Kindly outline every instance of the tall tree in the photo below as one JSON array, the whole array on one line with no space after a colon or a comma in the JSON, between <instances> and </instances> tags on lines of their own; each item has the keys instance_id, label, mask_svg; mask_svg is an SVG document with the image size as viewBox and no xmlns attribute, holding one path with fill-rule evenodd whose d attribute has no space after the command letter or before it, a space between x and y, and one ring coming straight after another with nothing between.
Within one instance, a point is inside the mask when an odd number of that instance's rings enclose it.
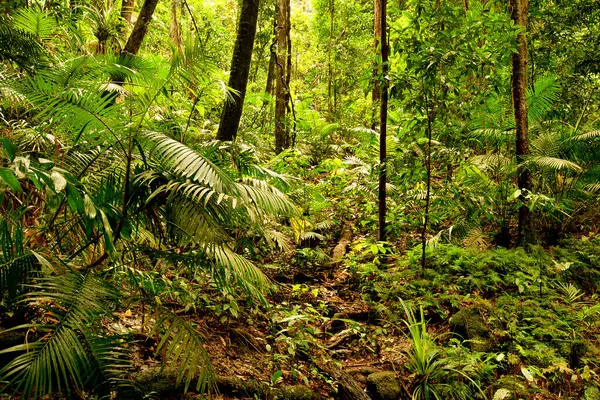
<instances>
[{"instance_id":1,"label":"tall tree","mask_svg":"<svg viewBox=\"0 0 600 400\"><path fill-rule=\"evenodd\" d=\"M229 86L236 91L232 101L225 102L217 135L217 139L225 141L231 141L235 139L242 113L249 73L256 32L259 8L259 0L243 0L238 27L237 36L233 52L229 82Z\"/></svg>"},{"instance_id":2,"label":"tall tree","mask_svg":"<svg viewBox=\"0 0 600 400\"><path fill-rule=\"evenodd\" d=\"M273 29L275 40L271 43L270 48L270 54L268 72L267 80L266 85L265 92L269 94L274 94L273 82L274 82L276 71L276 65L277 55L276 51L277 39L277 21L275 16L273 23Z\"/></svg>"},{"instance_id":3,"label":"tall tree","mask_svg":"<svg viewBox=\"0 0 600 400\"><path fill-rule=\"evenodd\" d=\"M387 122L388 90L387 78L388 68L388 45L386 37L386 28L387 0L378 0L380 9L380 25L381 29L380 34L381 64L381 79L380 83L381 93L380 118L380 168L378 198L379 236L380 241L386 241L386 195L387 173L387 151L386 147L387 133Z\"/></svg>"},{"instance_id":4,"label":"tall tree","mask_svg":"<svg viewBox=\"0 0 600 400\"><path fill-rule=\"evenodd\" d=\"M135 4L135 0L122 0L121 11L120 9L120 14L123 19L125 19L128 24L131 24L132 20L132 16L133 10Z\"/></svg>"},{"instance_id":5,"label":"tall tree","mask_svg":"<svg viewBox=\"0 0 600 400\"><path fill-rule=\"evenodd\" d=\"M327 118L328 122L332 122L332 92L333 70L332 60L333 44L333 38L335 10L335 0L330 0L330 5L329 9L330 13L330 27L329 38L328 61L328 116Z\"/></svg>"},{"instance_id":6,"label":"tall tree","mask_svg":"<svg viewBox=\"0 0 600 400\"><path fill-rule=\"evenodd\" d=\"M277 57L276 62L277 66L276 81L276 96L275 119L275 150L277 154L289 147L289 130L286 122L287 108L289 97L289 73L288 68L289 62L290 40L289 36L290 30L289 24L290 4L290 0L277 0Z\"/></svg>"},{"instance_id":7,"label":"tall tree","mask_svg":"<svg viewBox=\"0 0 600 400\"><path fill-rule=\"evenodd\" d=\"M158 0L145 0L143 4L135 24L123 50L124 53L129 53L135 55L137 54L145 37L155 9L158 2Z\"/></svg>"},{"instance_id":8,"label":"tall tree","mask_svg":"<svg viewBox=\"0 0 600 400\"><path fill-rule=\"evenodd\" d=\"M373 72L374 82L372 93L372 119L371 128L375 129L377 120L376 116L377 114L377 110L381 97L381 90L378 77L379 75L379 68L376 62ZM379 57L379 46L381 34L381 0L374 0L374 16L373 20L374 24L374 51L378 59Z\"/></svg>"},{"instance_id":9,"label":"tall tree","mask_svg":"<svg viewBox=\"0 0 600 400\"><path fill-rule=\"evenodd\" d=\"M519 209L518 224L518 241L520 245L524 245L532 241L533 229L530 210L527 203L526 196L527 192L531 190L531 176L527 167L523 166L524 156L529 153L528 122L528 111L526 99L528 64L528 54L526 32L529 0L510 0L510 7L511 17L515 24L520 30L517 37L517 51L512 56L512 92L514 115L516 131L516 155L518 167L518 187L521 192L520 199L522 203Z\"/></svg>"}]
</instances>

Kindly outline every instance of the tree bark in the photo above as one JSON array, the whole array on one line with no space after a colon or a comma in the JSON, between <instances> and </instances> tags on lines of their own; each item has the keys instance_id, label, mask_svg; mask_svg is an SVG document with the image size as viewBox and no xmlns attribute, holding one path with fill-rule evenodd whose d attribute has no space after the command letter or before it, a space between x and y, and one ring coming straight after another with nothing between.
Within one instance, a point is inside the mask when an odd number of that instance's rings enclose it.
<instances>
[{"instance_id":1,"label":"tree bark","mask_svg":"<svg viewBox=\"0 0 600 400\"><path fill-rule=\"evenodd\" d=\"M177 14L180 3L179 0L171 0L171 19L169 33L171 40L176 47L181 53L182 47L181 32Z\"/></svg>"},{"instance_id":2,"label":"tree bark","mask_svg":"<svg viewBox=\"0 0 600 400\"><path fill-rule=\"evenodd\" d=\"M276 72L276 65L277 55L276 51L277 39L277 22L276 17L273 24L275 39L270 46L270 56L269 63L267 80L266 85L265 92L269 94L274 94L273 82L275 78Z\"/></svg>"},{"instance_id":3,"label":"tree bark","mask_svg":"<svg viewBox=\"0 0 600 400\"><path fill-rule=\"evenodd\" d=\"M125 19L128 24L131 24L132 20L133 9L135 4L135 0L122 0L122 4L120 14L123 19Z\"/></svg>"},{"instance_id":4,"label":"tree bark","mask_svg":"<svg viewBox=\"0 0 600 400\"><path fill-rule=\"evenodd\" d=\"M381 97L381 91L379 79L379 69L376 61L373 71L373 80L374 86L371 94L372 100L372 119L371 128L374 130L377 124L377 111ZM374 24L374 52L379 59L380 54L378 53L381 34L381 4L380 0L374 0L374 16L373 20Z\"/></svg>"},{"instance_id":5,"label":"tree bark","mask_svg":"<svg viewBox=\"0 0 600 400\"><path fill-rule=\"evenodd\" d=\"M380 22L381 30L380 34L381 62L381 96L380 119L380 168L378 198L379 236L380 241L386 241L386 197L387 169L386 163L387 159L386 138L387 140L387 117L388 95L388 87L386 78L388 70L388 45L386 37L386 28L387 0L377 0L380 4Z\"/></svg>"},{"instance_id":6,"label":"tree bark","mask_svg":"<svg viewBox=\"0 0 600 400\"><path fill-rule=\"evenodd\" d=\"M252 55L256 33L259 8L259 0L243 0L235 45L234 45L229 82L229 87L238 92L233 94L233 100L225 102L217 135L217 140L228 141L233 141L236 137L239 124L241 118L252 57Z\"/></svg>"},{"instance_id":7,"label":"tree bark","mask_svg":"<svg viewBox=\"0 0 600 400\"><path fill-rule=\"evenodd\" d=\"M522 165L524 158L529 152L528 129L528 112L526 98L528 58L527 39L525 33L527 24L528 0L510 0L509 4L512 21L523 30L517 35L517 52L512 55L512 92L516 134L516 154L517 164ZM518 240L520 246L531 242L533 234L531 215L525 195L531 190L531 177L528 168L520 165L518 169L518 187L521 191L520 199L522 203L519 210L518 229Z\"/></svg>"},{"instance_id":8,"label":"tree bark","mask_svg":"<svg viewBox=\"0 0 600 400\"><path fill-rule=\"evenodd\" d=\"M158 0L145 0L143 4L135 24L123 50L124 53L128 53L136 56L145 37L155 9L158 2Z\"/></svg>"},{"instance_id":9,"label":"tree bark","mask_svg":"<svg viewBox=\"0 0 600 400\"><path fill-rule=\"evenodd\" d=\"M278 154L289 146L289 134L286 122L286 109L288 97L287 76L287 72L289 43L288 10L290 6L289 0L277 0L277 57L276 62L277 66L276 83L275 131L275 151Z\"/></svg>"}]
</instances>

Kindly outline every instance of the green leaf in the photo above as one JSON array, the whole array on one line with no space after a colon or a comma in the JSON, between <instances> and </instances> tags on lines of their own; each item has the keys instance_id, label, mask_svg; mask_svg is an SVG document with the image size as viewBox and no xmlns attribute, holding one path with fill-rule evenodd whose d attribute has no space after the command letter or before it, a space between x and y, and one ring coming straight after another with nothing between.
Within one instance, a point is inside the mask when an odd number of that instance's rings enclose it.
<instances>
[{"instance_id":1,"label":"green leaf","mask_svg":"<svg viewBox=\"0 0 600 400\"><path fill-rule=\"evenodd\" d=\"M522 373L529 382L533 382L534 380L534 378L530 371L525 367L521 367L521 371Z\"/></svg>"},{"instance_id":2,"label":"green leaf","mask_svg":"<svg viewBox=\"0 0 600 400\"><path fill-rule=\"evenodd\" d=\"M16 148L12 142L6 138L0 138L0 142L1 142L6 152L9 157L10 161L13 161L16 154Z\"/></svg>"},{"instance_id":3,"label":"green leaf","mask_svg":"<svg viewBox=\"0 0 600 400\"><path fill-rule=\"evenodd\" d=\"M13 191L17 192L21 192L22 188L17 178L12 170L7 168L0 168L0 177Z\"/></svg>"},{"instance_id":4,"label":"green leaf","mask_svg":"<svg viewBox=\"0 0 600 400\"><path fill-rule=\"evenodd\" d=\"M282 375L282 370L278 370L272 375L271 380L272 384L274 385L281 379Z\"/></svg>"},{"instance_id":5,"label":"green leaf","mask_svg":"<svg viewBox=\"0 0 600 400\"><path fill-rule=\"evenodd\" d=\"M93 202L90 197L86 194L84 196L84 211L87 216L91 219L93 219L97 216L97 211Z\"/></svg>"},{"instance_id":6,"label":"green leaf","mask_svg":"<svg viewBox=\"0 0 600 400\"><path fill-rule=\"evenodd\" d=\"M507 389L502 388L497 390L494 395L493 400L503 400L511 396L511 392Z\"/></svg>"},{"instance_id":7,"label":"green leaf","mask_svg":"<svg viewBox=\"0 0 600 400\"><path fill-rule=\"evenodd\" d=\"M65 189L67 185L67 181L66 180L62 174L56 170L53 170L51 174L51 178L54 184L54 188L57 193L61 192Z\"/></svg>"},{"instance_id":8,"label":"green leaf","mask_svg":"<svg viewBox=\"0 0 600 400\"><path fill-rule=\"evenodd\" d=\"M79 191L75 186L71 184L67 184L66 188L67 196L67 201L71 209L74 211L83 213L85 208L84 204L84 200Z\"/></svg>"}]
</instances>

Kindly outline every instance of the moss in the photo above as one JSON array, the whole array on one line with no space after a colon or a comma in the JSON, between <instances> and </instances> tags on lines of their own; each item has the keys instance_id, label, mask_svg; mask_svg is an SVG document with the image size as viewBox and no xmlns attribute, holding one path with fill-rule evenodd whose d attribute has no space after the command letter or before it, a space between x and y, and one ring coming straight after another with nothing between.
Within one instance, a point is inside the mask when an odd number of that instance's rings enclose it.
<instances>
[{"instance_id":1,"label":"moss","mask_svg":"<svg viewBox=\"0 0 600 400\"><path fill-rule=\"evenodd\" d=\"M368 389L375 400L395 400L401 394L401 388L399 382L397 381L394 373L385 371L381 372L377 372L370 374L367 378Z\"/></svg>"},{"instance_id":2,"label":"moss","mask_svg":"<svg viewBox=\"0 0 600 400\"><path fill-rule=\"evenodd\" d=\"M594 386L587 386L584 392L583 400L595 400L600 399L600 390L598 387Z\"/></svg>"},{"instance_id":3,"label":"moss","mask_svg":"<svg viewBox=\"0 0 600 400\"><path fill-rule=\"evenodd\" d=\"M276 390L275 398L281 400L309 400L321 398L321 396L309 388L303 385L292 385L294 386L289 386Z\"/></svg>"}]
</instances>

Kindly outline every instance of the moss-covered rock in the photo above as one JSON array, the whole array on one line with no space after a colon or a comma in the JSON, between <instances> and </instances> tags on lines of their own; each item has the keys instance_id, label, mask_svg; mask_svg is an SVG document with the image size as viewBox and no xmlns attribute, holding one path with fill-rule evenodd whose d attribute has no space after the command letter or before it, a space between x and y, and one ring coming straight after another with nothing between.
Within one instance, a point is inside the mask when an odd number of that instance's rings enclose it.
<instances>
[{"instance_id":1,"label":"moss-covered rock","mask_svg":"<svg viewBox=\"0 0 600 400\"><path fill-rule=\"evenodd\" d=\"M383 372L376 372L367 376L367 387L374 400L394 400L398 398L401 392L401 387L393 372L381 371Z\"/></svg>"},{"instance_id":2,"label":"moss-covered rock","mask_svg":"<svg viewBox=\"0 0 600 400\"><path fill-rule=\"evenodd\" d=\"M494 342L490 337L484 320L481 315L478 309L474 308L468 308L460 311L451 317L450 324L454 332L461 336L465 339L469 340L471 350L477 352L487 352L492 350L494 346Z\"/></svg>"}]
</instances>

